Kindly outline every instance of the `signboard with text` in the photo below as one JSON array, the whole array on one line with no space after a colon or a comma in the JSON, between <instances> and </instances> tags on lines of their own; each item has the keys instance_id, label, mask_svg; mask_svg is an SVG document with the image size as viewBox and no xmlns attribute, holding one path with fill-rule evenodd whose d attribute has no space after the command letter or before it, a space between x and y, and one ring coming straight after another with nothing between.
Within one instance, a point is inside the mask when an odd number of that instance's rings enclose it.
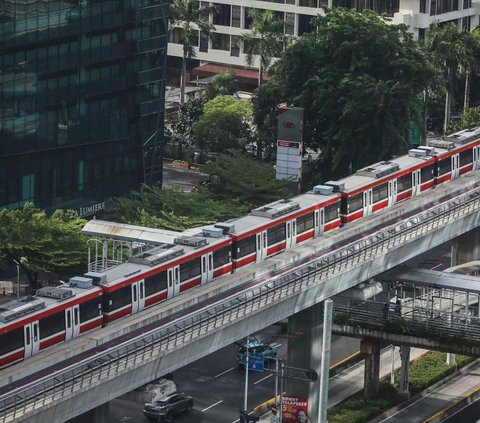
<instances>
[{"instance_id":1,"label":"signboard with text","mask_svg":"<svg viewBox=\"0 0 480 423\"><path fill-rule=\"evenodd\" d=\"M282 409L283 423L310 423L311 421L308 415L308 401L307 397L300 396L284 395L282 399Z\"/></svg>"}]
</instances>

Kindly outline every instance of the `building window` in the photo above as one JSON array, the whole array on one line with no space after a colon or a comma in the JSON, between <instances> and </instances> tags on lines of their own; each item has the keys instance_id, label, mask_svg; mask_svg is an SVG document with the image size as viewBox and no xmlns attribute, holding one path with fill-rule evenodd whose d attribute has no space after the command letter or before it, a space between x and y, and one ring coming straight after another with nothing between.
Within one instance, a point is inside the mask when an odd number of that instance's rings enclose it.
<instances>
[{"instance_id":1,"label":"building window","mask_svg":"<svg viewBox=\"0 0 480 423\"><path fill-rule=\"evenodd\" d=\"M230 35L227 34L215 33L212 38L212 49L230 51Z\"/></svg>"},{"instance_id":2,"label":"building window","mask_svg":"<svg viewBox=\"0 0 480 423\"><path fill-rule=\"evenodd\" d=\"M246 7L244 9L244 28L247 29L251 29L252 22L252 18L250 17L249 12L250 8Z\"/></svg>"},{"instance_id":3,"label":"building window","mask_svg":"<svg viewBox=\"0 0 480 423\"><path fill-rule=\"evenodd\" d=\"M305 33L312 32L314 28L313 27L312 22L313 16L309 15L298 14L298 18L299 16L298 23L299 27L298 28L298 36L300 36Z\"/></svg>"},{"instance_id":4,"label":"building window","mask_svg":"<svg viewBox=\"0 0 480 423\"><path fill-rule=\"evenodd\" d=\"M238 36L231 36L231 46L230 55L234 57L239 57L240 51L239 42L240 44L240 37Z\"/></svg>"},{"instance_id":5,"label":"building window","mask_svg":"<svg viewBox=\"0 0 480 423\"><path fill-rule=\"evenodd\" d=\"M463 9L467 9L472 7L472 0L463 0Z\"/></svg>"},{"instance_id":6,"label":"building window","mask_svg":"<svg viewBox=\"0 0 480 423\"><path fill-rule=\"evenodd\" d=\"M35 181L35 176L32 174L27 175L23 176L22 181L22 199L23 201L27 201L34 202L35 198L34 199Z\"/></svg>"},{"instance_id":7,"label":"building window","mask_svg":"<svg viewBox=\"0 0 480 423\"><path fill-rule=\"evenodd\" d=\"M214 3L214 4L216 8L216 13L214 13L213 18L213 24L216 25L227 26L231 26L231 5L218 4Z\"/></svg>"},{"instance_id":8,"label":"building window","mask_svg":"<svg viewBox=\"0 0 480 423\"><path fill-rule=\"evenodd\" d=\"M467 16L462 18L462 30L465 31L470 31L471 29L471 16Z\"/></svg>"},{"instance_id":9,"label":"building window","mask_svg":"<svg viewBox=\"0 0 480 423\"><path fill-rule=\"evenodd\" d=\"M208 52L209 38L207 34L203 32L201 32L200 35L200 40L199 51L202 52Z\"/></svg>"},{"instance_id":10,"label":"building window","mask_svg":"<svg viewBox=\"0 0 480 423\"><path fill-rule=\"evenodd\" d=\"M317 8L318 6L318 0L299 0L299 6L306 7Z\"/></svg>"},{"instance_id":11,"label":"building window","mask_svg":"<svg viewBox=\"0 0 480 423\"><path fill-rule=\"evenodd\" d=\"M241 26L241 7L239 6L232 6L232 19L231 26L233 27L240 28Z\"/></svg>"},{"instance_id":12,"label":"building window","mask_svg":"<svg viewBox=\"0 0 480 423\"><path fill-rule=\"evenodd\" d=\"M426 13L427 1L425 0L420 0L420 2L419 9L420 13Z\"/></svg>"},{"instance_id":13,"label":"building window","mask_svg":"<svg viewBox=\"0 0 480 423\"><path fill-rule=\"evenodd\" d=\"M459 1L457 0L431 0L430 16L431 15L437 15L459 10Z\"/></svg>"},{"instance_id":14,"label":"building window","mask_svg":"<svg viewBox=\"0 0 480 423\"><path fill-rule=\"evenodd\" d=\"M289 35L294 35L295 33L295 14L293 13L285 13L285 33Z\"/></svg>"}]
</instances>

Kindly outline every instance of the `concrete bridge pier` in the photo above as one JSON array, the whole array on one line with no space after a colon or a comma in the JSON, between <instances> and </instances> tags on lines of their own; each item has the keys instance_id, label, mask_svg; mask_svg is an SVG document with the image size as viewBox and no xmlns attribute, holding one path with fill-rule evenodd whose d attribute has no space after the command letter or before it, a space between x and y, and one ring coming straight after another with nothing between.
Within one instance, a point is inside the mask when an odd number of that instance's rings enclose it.
<instances>
[{"instance_id":1,"label":"concrete bridge pier","mask_svg":"<svg viewBox=\"0 0 480 423\"><path fill-rule=\"evenodd\" d=\"M288 341L287 366L305 369L312 369L316 370L320 377L321 358L324 310L323 303L319 303L289 317L288 322ZM301 396L308 397L308 413L311 420L316 422L318 418L319 381L313 382L304 381L286 378L284 382L285 392L293 396Z\"/></svg>"},{"instance_id":2,"label":"concrete bridge pier","mask_svg":"<svg viewBox=\"0 0 480 423\"><path fill-rule=\"evenodd\" d=\"M361 339L360 351L364 356L365 361L364 380L364 397L368 399L372 399L377 397L379 390L380 357L380 342L378 341L366 339Z\"/></svg>"},{"instance_id":3,"label":"concrete bridge pier","mask_svg":"<svg viewBox=\"0 0 480 423\"><path fill-rule=\"evenodd\" d=\"M480 227L478 227L464 234L459 236L453 240L452 244L451 257L451 266L455 266L461 264L467 263L471 261L480 260Z\"/></svg>"},{"instance_id":4,"label":"concrete bridge pier","mask_svg":"<svg viewBox=\"0 0 480 423\"><path fill-rule=\"evenodd\" d=\"M409 381L410 359L410 350L411 350L410 346L404 345L400 346L401 367L400 384L399 389L399 393L407 399L410 397L409 386Z\"/></svg>"},{"instance_id":5,"label":"concrete bridge pier","mask_svg":"<svg viewBox=\"0 0 480 423\"><path fill-rule=\"evenodd\" d=\"M75 418L68 421L68 423L104 423L109 421L109 403L107 402Z\"/></svg>"}]
</instances>

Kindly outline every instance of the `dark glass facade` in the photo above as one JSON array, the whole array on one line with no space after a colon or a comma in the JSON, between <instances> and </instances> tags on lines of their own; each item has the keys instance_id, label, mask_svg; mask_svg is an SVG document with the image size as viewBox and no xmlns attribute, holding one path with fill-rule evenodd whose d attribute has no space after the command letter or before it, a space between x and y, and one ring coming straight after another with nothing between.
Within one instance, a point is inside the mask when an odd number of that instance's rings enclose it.
<instances>
[{"instance_id":1,"label":"dark glass facade","mask_svg":"<svg viewBox=\"0 0 480 423\"><path fill-rule=\"evenodd\" d=\"M161 147L163 139L164 84L168 26L167 22L168 0L0 0L0 208L18 208L28 200L45 209L66 208L94 210L108 198L139 188L141 182L161 182Z\"/></svg>"}]
</instances>

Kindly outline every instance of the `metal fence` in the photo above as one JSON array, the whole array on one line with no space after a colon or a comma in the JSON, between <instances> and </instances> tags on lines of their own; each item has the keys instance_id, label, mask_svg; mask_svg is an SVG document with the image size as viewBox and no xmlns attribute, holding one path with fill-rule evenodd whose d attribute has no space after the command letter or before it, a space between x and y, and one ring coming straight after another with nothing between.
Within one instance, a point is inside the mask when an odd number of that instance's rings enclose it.
<instances>
[{"instance_id":1,"label":"metal fence","mask_svg":"<svg viewBox=\"0 0 480 423\"><path fill-rule=\"evenodd\" d=\"M155 329L61 370L12 390L8 393L0 396L0 421L9 422L40 409L57 401L64 401L71 396L107 381L114 375L119 375L139 367L146 362L170 353L178 347L194 341L238 320L290 297L308 287L350 270L385 254L389 251L445 226L449 222L463 217L480 209L480 188L476 188L453 199L410 217L406 220L387 227L381 231L358 240L335 251L324 254L318 253L294 270L281 271L268 280L260 282L258 286L246 288L232 296L176 320L161 324Z\"/></svg>"}]
</instances>

